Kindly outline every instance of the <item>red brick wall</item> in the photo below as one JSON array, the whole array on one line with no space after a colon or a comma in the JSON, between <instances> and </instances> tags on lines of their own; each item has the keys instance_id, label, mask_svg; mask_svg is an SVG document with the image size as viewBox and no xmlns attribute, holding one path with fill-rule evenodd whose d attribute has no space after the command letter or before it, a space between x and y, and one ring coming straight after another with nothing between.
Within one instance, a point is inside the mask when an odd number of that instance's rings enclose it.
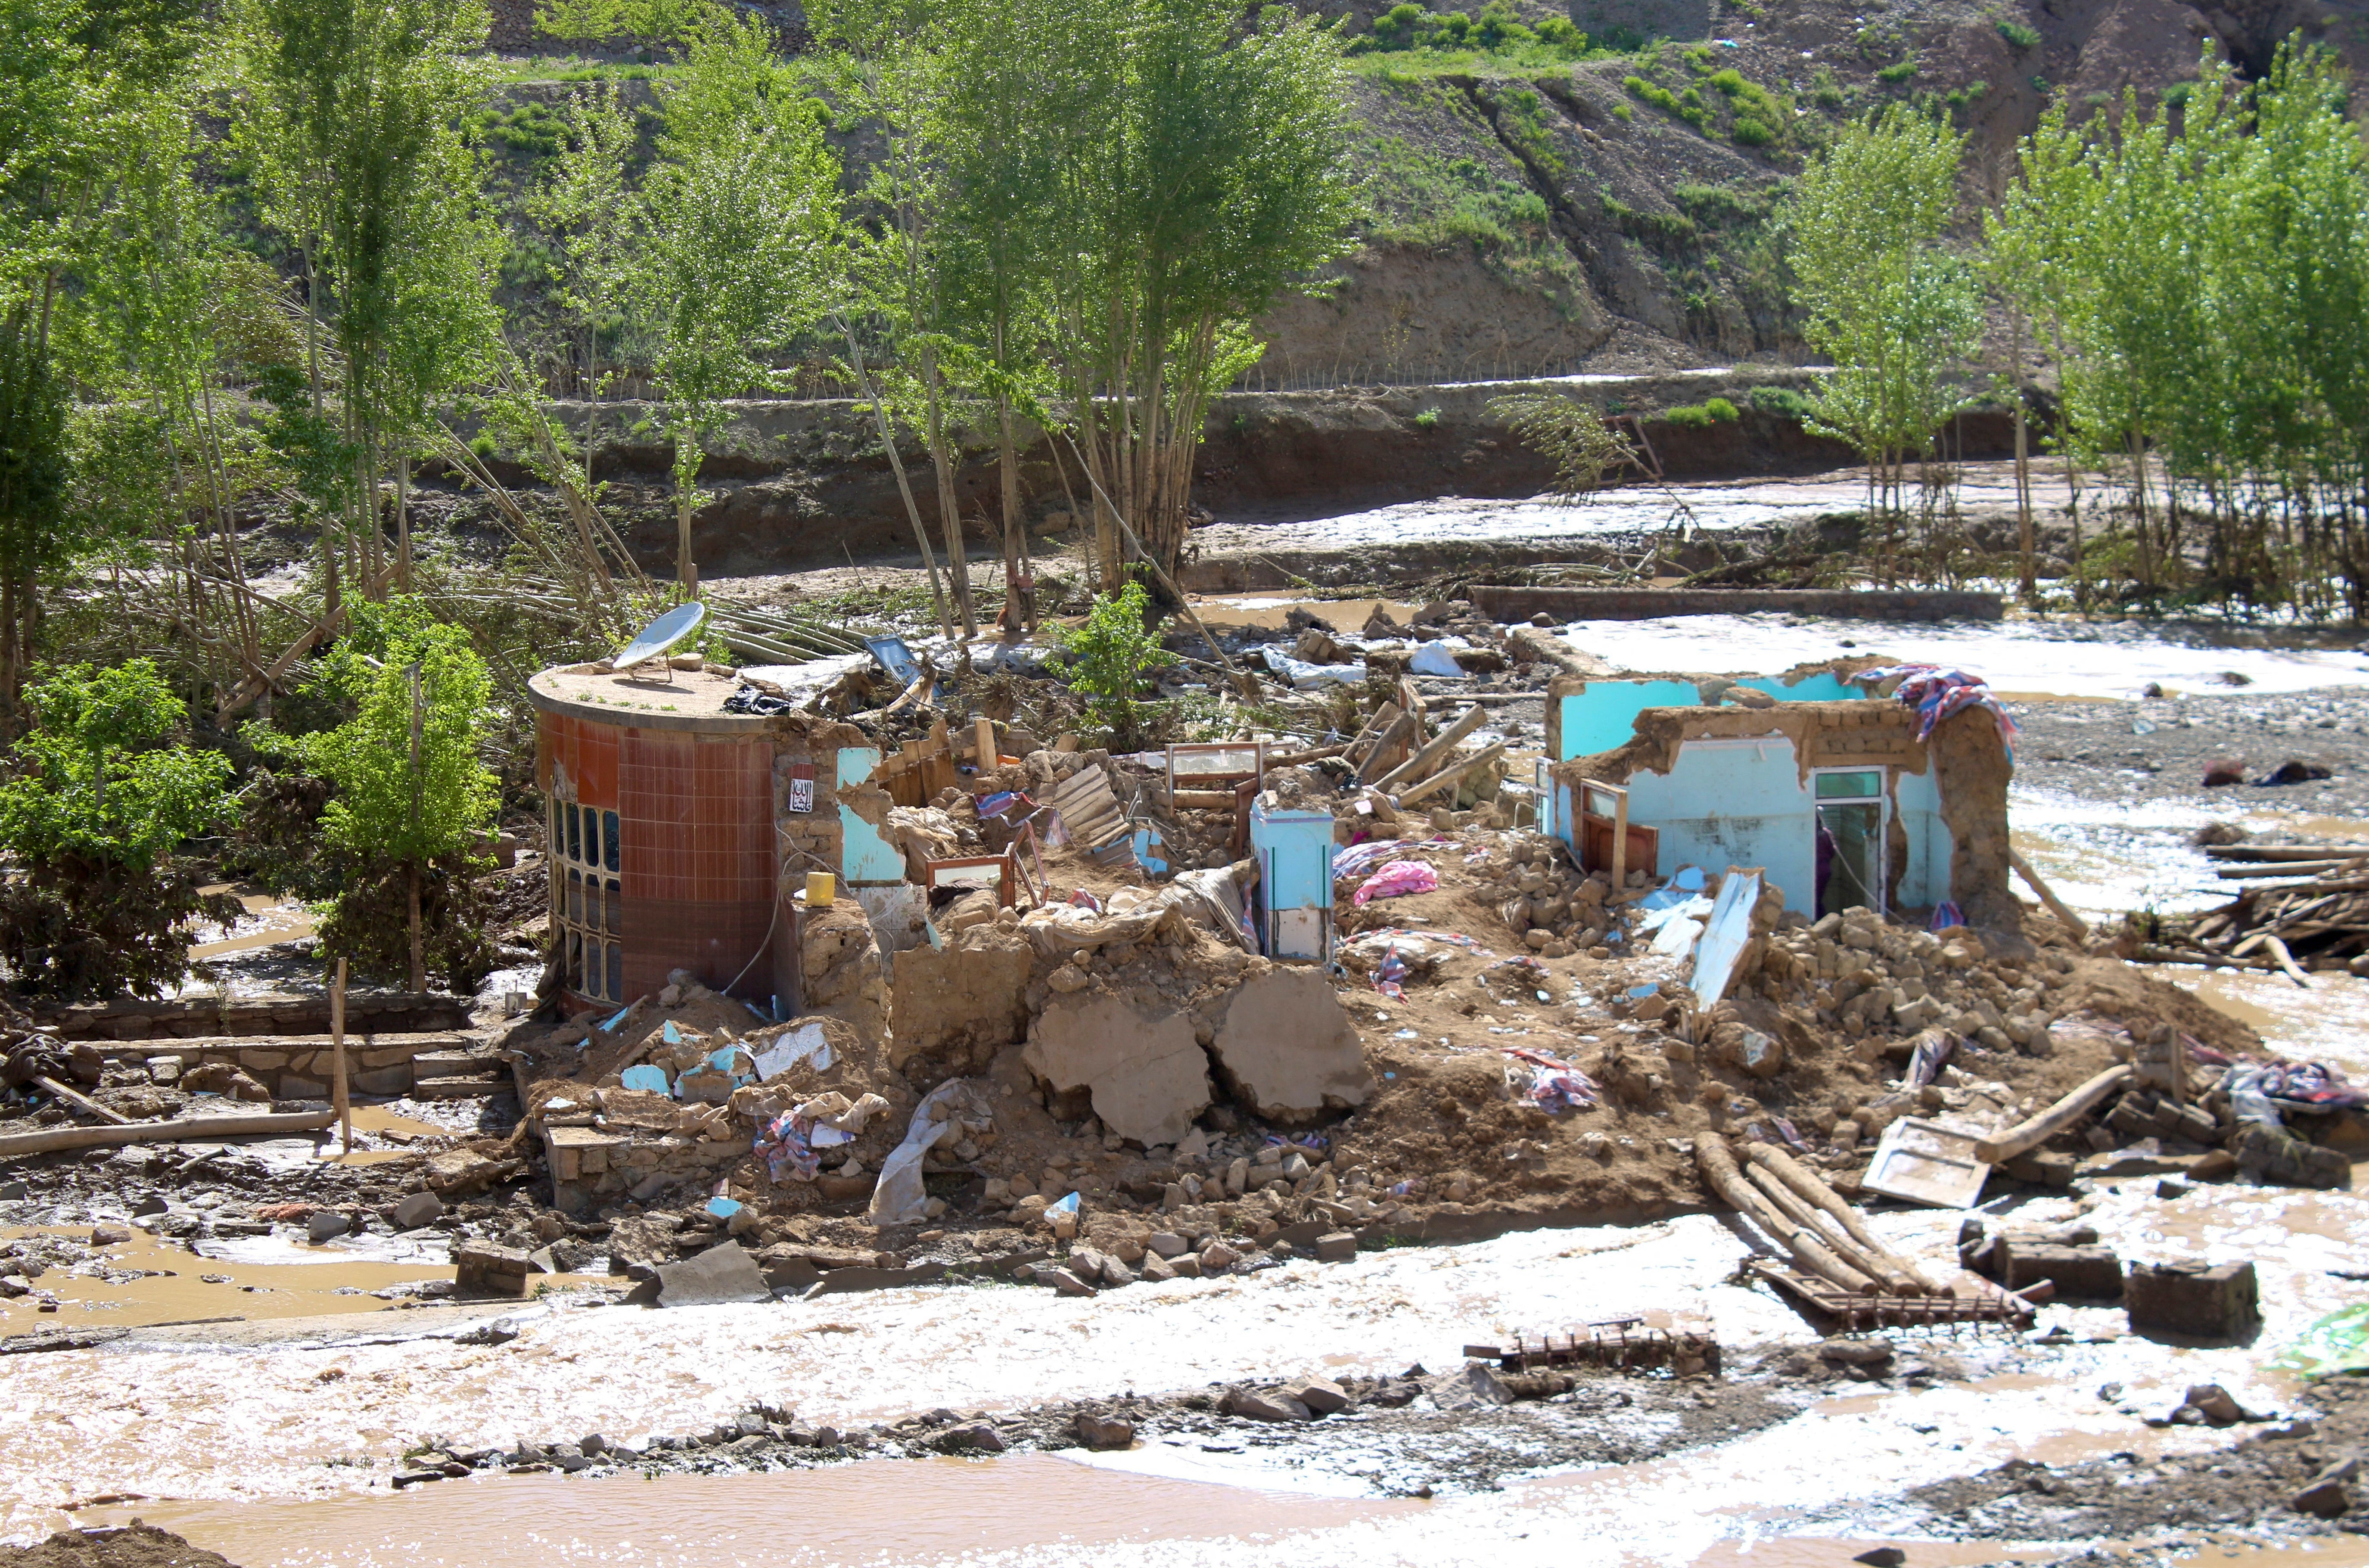
<instances>
[{"instance_id":1,"label":"red brick wall","mask_svg":"<svg viewBox=\"0 0 2369 1568\"><path fill-rule=\"evenodd\" d=\"M774 990L771 948L765 940L775 899L772 744L763 737L709 737L608 726L566 715L539 715L538 779L547 790L568 782L579 802L617 809L621 819L622 933L625 1000L656 992L676 967L689 970L708 985L722 988L749 965L735 992L762 1004Z\"/></svg>"}]
</instances>

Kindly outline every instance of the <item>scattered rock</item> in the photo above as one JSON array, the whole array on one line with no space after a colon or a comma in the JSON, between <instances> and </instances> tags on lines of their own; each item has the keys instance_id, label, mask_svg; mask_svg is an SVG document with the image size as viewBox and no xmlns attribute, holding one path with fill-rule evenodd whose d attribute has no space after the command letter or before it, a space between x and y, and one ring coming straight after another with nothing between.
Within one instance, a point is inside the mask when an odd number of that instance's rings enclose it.
<instances>
[{"instance_id":1,"label":"scattered rock","mask_svg":"<svg viewBox=\"0 0 2369 1568\"><path fill-rule=\"evenodd\" d=\"M1095 1288L1070 1268L1047 1268L1038 1266L1034 1276L1035 1283L1048 1284L1060 1295L1066 1297L1083 1297L1096 1294Z\"/></svg>"},{"instance_id":2,"label":"scattered rock","mask_svg":"<svg viewBox=\"0 0 2369 1568\"><path fill-rule=\"evenodd\" d=\"M2324 1518L2336 1518L2347 1513L2352 1505L2350 1484L2359 1474L2360 1461L2356 1459L2349 1459L2326 1468L2288 1500L2289 1509Z\"/></svg>"},{"instance_id":3,"label":"scattered rock","mask_svg":"<svg viewBox=\"0 0 2369 1568\"><path fill-rule=\"evenodd\" d=\"M311 1215L306 1222L308 1239L314 1244L317 1245L347 1233L352 1229L351 1224L344 1214L325 1210Z\"/></svg>"},{"instance_id":4,"label":"scattered rock","mask_svg":"<svg viewBox=\"0 0 2369 1568\"><path fill-rule=\"evenodd\" d=\"M2256 1274L2252 1262L2210 1265L2198 1262L2132 1265L2125 1277L2125 1304L2131 1329L2143 1334L2199 1343L2236 1343L2249 1337L2260 1325Z\"/></svg>"},{"instance_id":5,"label":"scattered rock","mask_svg":"<svg viewBox=\"0 0 2369 1568\"><path fill-rule=\"evenodd\" d=\"M681 1262L658 1265L656 1272L660 1284L658 1304L665 1308L726 1302L771 1300L772 1295L753 1258L737 1242L726 1241Z\"/></svg>"},{"instance_id":6,"label":"scattered rock","mask_svg":"<svg viewBox=\"0 0 2369 1568\"><path fill-rule=\"evenodd\" d=\"M1082 1412L1074 1419L1079 1440L1086 1448L1101 1450L1123 1449L1131 1447L1135 1440L1134 1424L1123 1419Z\"/></svg>"},{"instance_id":7,"label":"scattered rock","mask_svg":"<svg viewBox=\"0 0 2369 1568\"><path fill-rule=\"evenodd\" d=\"M1346 1408L1352 1402L1350 1396L1337 1384L1325 1379L1307 1379L1288 1385L1283 1391L1286 1396L1297 1402L1316 1416L1329 1415Z\"/></svg>"},{"instance_id":8,"label":"scattered rock","mask_svg":"<svg viewBox=\"0 0 2369 1568\"><path fill-rule=\"evenodd\" d=\"M2214 760L2206 764L2201 779L2201 786L2208 788L2222 787L2238 784L2244 782L2244 765L2241 759L2222 758Z\"/></svg>"},{"instance_id":9,"label":"scattered rock","mask_svg":"<svg viewBox=\"0 0 2369 1568\"><path fill-rule=\"evenodd\" d=\"M398 1230L416 1229L429 1224L442 1215L444 1206L435 1193L423 1191L407 1195L392 1207L386 1218Z\"/></svg>"},{"instance_id":10,"label":"scattered rock","mask_svg":"<svg viewBox=\"0 0 2369 1568\"><path fill-rule=\"evenodd\" d=\"M1314 1418L1308 1406L1284 1393L1272 1393L1248 1390L1235 1390L1226 1397L1225 1407L1230 1413L1249 1419L1270 1422L1306 1422Z\"/></svg>"},{"instance_id":11,"label":"scattered rock","mask_svg":"<svg viewBox=\"0 0 2369 1568\"><path fill-rule=\"evenodd\" d=\"M1003 1453L1009 1445L993 1426L985 1423L976 1423L956 1427L945 1433L941 1440L942 1446L951 1451Z\"/></svg>"}]
</instances>

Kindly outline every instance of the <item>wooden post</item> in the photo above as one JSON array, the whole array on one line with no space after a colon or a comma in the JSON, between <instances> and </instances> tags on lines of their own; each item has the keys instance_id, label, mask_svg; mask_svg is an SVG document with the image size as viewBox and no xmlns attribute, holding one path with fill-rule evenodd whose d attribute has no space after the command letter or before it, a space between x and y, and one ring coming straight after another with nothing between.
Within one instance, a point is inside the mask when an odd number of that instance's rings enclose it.
<instances>
[{"instance_id":1,"label":"wooden post","mask_svg":"<svg viewBox=\"0 0 2369 1568\"><path fill-rule=\"evenodd\" d=\"M1617 893L1625 886L1629 797L1627 789L1604 786L1614 801L1613 833L1610 859L1610 873L1613 892Z\"/></svg>"},{"instance_id":2,"label":"wooden post","mask_svg":"<svg viewBox=\"0 0 2369 1568\"><path fill-rule=\"evenodd\" d=\"M348 958L341 956L338 960L331 1001L334 1108L341 1127L342 1155L349 1155L352 1149L352 1132L345 1035Z\"/></svg>"},{"instance_id":3,"label":"wooden post","mask_svg":"<svg viewBox=\"0 0 2369 1568\"><path fill-rule=\"evenodd\" d=\"M2170 1092L2173 1104L2184 1107L2189 1102L2189 1059L2185 1036L2176 1025L2171 1028L2167 1048L2170 1080Z\"/></svg>"},{"instance_id":4,"label":"wooden post","mask_svg":"<svg viewBox=\"0 0 2369 1568\"><path fill-rule=\"evenodd\" d=\"M982 716L978 718L975 725L976 764L978 774L992 773L1000 764L1000 750L995 738L994 724L991 719Z\"/></svg>"}]
</instances>

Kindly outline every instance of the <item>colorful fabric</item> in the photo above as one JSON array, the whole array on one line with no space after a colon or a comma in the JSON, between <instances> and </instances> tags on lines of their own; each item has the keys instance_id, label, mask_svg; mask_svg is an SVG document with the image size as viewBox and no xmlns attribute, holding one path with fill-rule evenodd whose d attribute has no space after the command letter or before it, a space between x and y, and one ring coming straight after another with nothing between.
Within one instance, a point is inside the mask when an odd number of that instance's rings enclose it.
<instances>
[{"instance_id":1,"label":"colorful fabric","mask_svg":"<svg viewBox=\"0 0 2369 1568\"><path fill-rule=\"evenodd\" d=\"M1524 1096L1551 1113L1559 1113L1594 1104L1598 1101L1598 1088L1574 1064L1529 1047L1505 1047L1504 1053L1529 1068L1532 1078Z\"/></svg>"},{"instance_id":2,"label":"colorful fabric","mask_svg":"<svg viewBox=\"0 0 2369 1568\"><path fill-rule=\"evenodd\" d=\"M1852 680L1871 688L1891 679L1900 681L1894 696L1902 704L1919 714L1918 740L1926 740L1937 724L1969 707L1980 705L1991 711L2011 761L2019 727L1982 678L1962 670L1928 664L1908 664L1858 672Z\"/></svg>"},{"instance_id":3,"label":"colorful fabric","mask_svg":"<svg viewBox=\"0 0 2369 1568\"><path fill-rule=\"evenodd\" d=\"M766 1160L770 1180L777 1184L786 1179L811 1182L819 1167L819 1158L808 1142L813 1123L786 1111L776 1117L752 1145L755 1152Z\"/></svg>"},{"instance_id":4,"label":"colorful fabric","mask_svg":"<svg viewBox=\"0 0 2369 1568\"><path fill-rule=\"evenodd\" d=\"M1357 887L1353 896L1354 904L1361 908L1373 899L1434 891L1440 886L1436 868L1425 863L1413 861L1395 861L1387 864Z\"/></svg>"}]
</instances>

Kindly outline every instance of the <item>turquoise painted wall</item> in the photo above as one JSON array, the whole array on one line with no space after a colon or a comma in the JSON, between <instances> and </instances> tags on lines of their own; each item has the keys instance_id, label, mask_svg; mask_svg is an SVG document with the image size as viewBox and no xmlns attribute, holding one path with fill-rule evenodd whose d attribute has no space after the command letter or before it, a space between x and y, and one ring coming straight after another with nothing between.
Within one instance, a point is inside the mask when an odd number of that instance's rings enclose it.
<instances>
[{"instance_id":1,"label":"turquoise painted wall","mask_svg":"<svg viewBox=\"0 0 2369 1568\"><path fill-rule=\"evenodd\" d=\"M1583 691L1561 696L1558 762L1617 749L1633 738L1636 715L1650 707L1700 705L1700 692L1695 682L1665 679L1594 681ZM1745 678L1734 683L1766 692L1782 703L1864 699L1865 690L1844 681L1830 671L1818 671L1791 685L1774 675Z\"/></svg>"},{"instance_id":2,"label":"turquoise painted wall","mask_svg":"<svg viewBox=\"0 0 2369 1568\"><path fill-rule=\"evenodd\" d=\"M1768 879L1784 891L1787 909L1809 910L1814 898L1811 796L1800 778L1791 742L1780 734L1754 739L1685 742L1670 773L1638 773L1629 779L1630 821L1661 830L1656 869L1665 877L1688 864L1718 876L1730 865L1763 867Z\"/></svg>"},{"instance_id":3,"label":"turquoise painted wall","mask_svg":"<svg viewBox=\"0 0 2369 1568\"><path fill-rule=\"evenodd\" d=\"M1763 868L1768 880L1782 890L1788 910L1814 913L1814 797L1800 772L1791 741L1781 734L1755 738L1686 741L1668 774L1641 772L1628 781L1631 822L1660 830L1656 872L1665 877L1690 864L1716 876L1731 865ZM1892 807L1906 839L1906 859L1896 895L1901 906L1928 907L1947 896L1952 838L1940 817L1938 785L1929 775L1897 773ZM1555 786L1556 836L1574 844L1578 805L1572 785Z\"/></svg>"},{"instance_id":4,"label":"turquoise painted wall","mask_svg":"<svg viewBox=\"0 0 2369 1568\"><path fill-rule=\"evenodd\" d=\"M843 839L841 878L851 885L903 882L906 870L902 855L881 838L877 831L851 810L841 807ZM838 752L837 776L843 784L869 779L881 761L881 752L876 748L843 748Z\"/></svg>"},{"instance_id":5,"label":"turquoise painted wall","mask_svg":"<svg viewBox=\"0 0 2369 1568\"><path fill-rule=\"evenodd\" d=\"M1692 682L1667 680L1596 681L1581 692L1562 695L1558 762L1617 749L1633 738L1636 715L1650 707L1700 705L1700 693Z\"/></svg>"}]
</instances>

